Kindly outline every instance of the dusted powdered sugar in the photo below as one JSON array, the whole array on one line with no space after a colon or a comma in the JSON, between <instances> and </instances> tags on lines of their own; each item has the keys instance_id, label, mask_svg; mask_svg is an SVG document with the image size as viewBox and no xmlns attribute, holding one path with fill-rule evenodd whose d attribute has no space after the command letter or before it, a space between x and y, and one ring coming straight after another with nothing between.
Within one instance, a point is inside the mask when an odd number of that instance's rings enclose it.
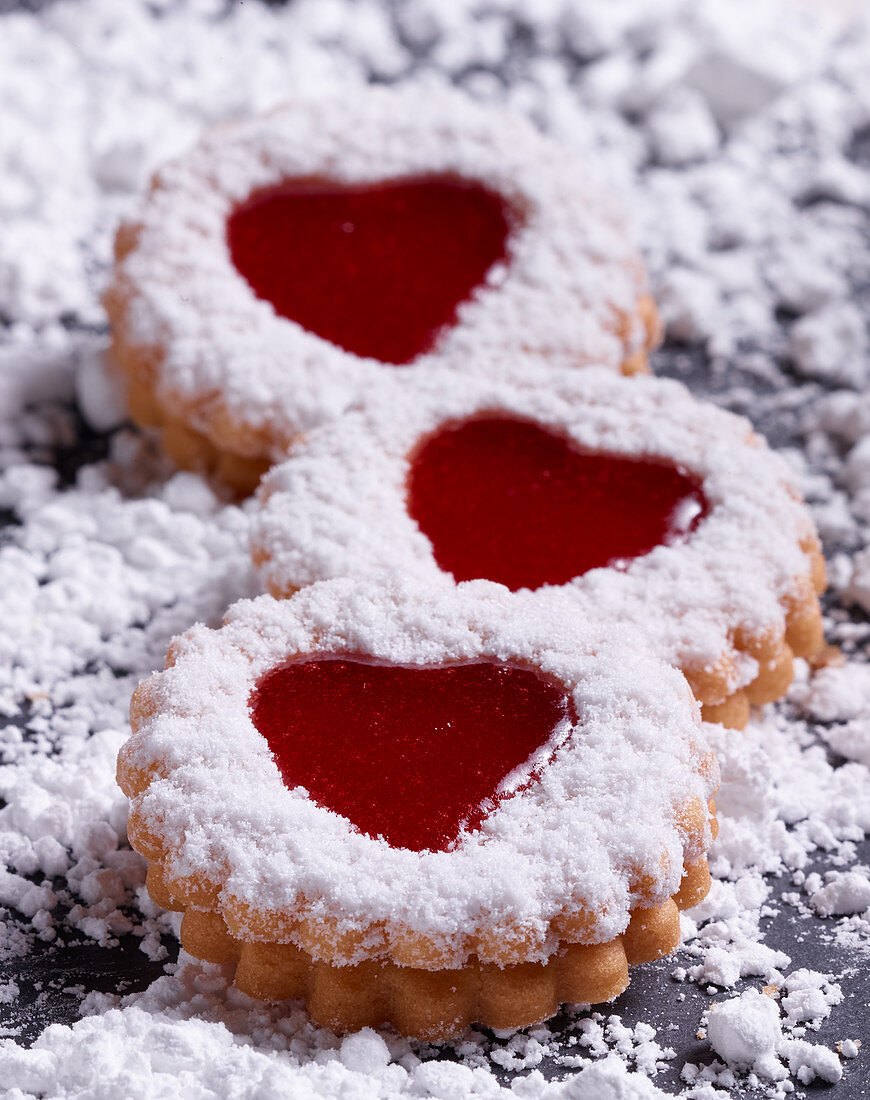
<instances>
[{"instance_id":1,"label":"dusted powdered sugar","mask_svg":"<svg viewBox=\"0 0 870 1100\"><path fill-rule=\"evenodd\" d=\"M454 966L467 957L466 937L487 929L523 928L544 958L557 946L548 923L564 910L590 909L596 918L592 941L608 941L624 931L632 907L662 903L678 889L684 865L698 862L710 833L690 834L677 818L691 800L707 802L717 786L717 770L705 757L697 709L680 674L637 652L626 635L598 621L583 626L569 614L542 615L532 601L511 599L502 587L481 583L458 591L446 585L428 589L408 580L368 587L356 580L324 582L284 602L265 597L233 606L220 632L196 626L173 646L174 664L152 682L148 716L123 756L137 768L161 774L133 804L143 823L166 844L170 877L206 874L223 887L222 904L335 919L348 928L383 923L449 939ZM259 677L292 656L303 655L365 655L398 664L430 666L490 659L537 669L556 678L572 696L579 721L574 733L527 789L499 803L476 832L466 832L452 852L414 852L359 833L344 818L315 804L302 788L288 789L251 717L248 700ZM364 953L378 953L376 941Z\"/></svg>"},{"instance_id":2,"label":"dusted powdered sugar","mask_svg":"<svg viewBox=\"0 0 870 1100\"><path fill-rule=\"evenodd\" d=\"M522 1094L502 1084L483 1066L470 1067L453 1061L423 1061L408 1050L408 1041L367 1028L338 1040L328 1031L313 1028L300 1008L250 1008L252 1002L221 980L219 968L188 963L177 978L158 980L153 992L127 997L115 1008L116 997L94 998L93 1008L105 1011L80 1022L72 1029L57 1025L47 1028L31 1052L12 1047L0 1053L10 1100L54 1090L61 1079L67 1096L86 1095L94 1100L115 1100L119 1097L194 1096L203 1100L223 1100L233 1088L246 1097L364 1098L368 1100L394 1100L398 1097L430 1097L439 1100L516 1100L518 1094L530 1100L663 1100L667 1095L641 1074L630 1072L615 1054L580 1069L566 1081L548 1081L537 1071L524 1080ZM257 1043L246 1041L245 1030L255 1030ZM196 1012L188 1011L188 997L197 1003Z\"/></svg>"},{"instance_id":3,"label":"dusted powdered sugar","mask_svg":"<svg viewBox=\"0 0 870 1100\"><path fill-rule=\"evenodd\" d=\"M486 413L530 419L567 437L582 448L621 455L667 459L702 479L710 511L686 542L660 546L621 569L597 568L563 586L543 586L529 597L542 609L563 598L590 615L605 615L648 632L659 655L682 667L703 667L724 657L731 660L730 691L743 686L757 675L758 662L734 649L733 634L738 627L757 636L784 630L783 600L809 569L802 543L813 536L812 520L799 499L787 464L754 435L748 422L693 398L681 384L660 379L624 379L598 367L581 372L538 373L535 386L467 378L459 388L440 375L418 380L399 378L363 409L350 412L336 425L314 430L294 447L288 460L268 473L260 490L261 509L254 526L253 544L270 590L281 593L329 576L371 576L386 570L411 574L430 582L453 582L437 565L431 543L408 513L407 481L415 449L441 426ZM515 380L542 370L514 358L511 369Z\"/></svg>"},{"instance_id":4,"label":"dusted powdered sugar","mask_svg":"<svg viewBox=\"0 0 870 1100\"><path fill-rule=\"evenodd\" d=\"M528 348L564 364L599 362L618 370L624 359L643 348L647 336L635 310L643 285L639 262L610 199L590 184L588 166L518 117L478 105L456 91L435 88L359 89L351 96L297 99L265 115L210 131L193 151L160 170L139 215L122 233L137 243L118 267L111 296L126 300L122 327L126 344L158 350L154 383L159 401L170 407L180 401L189 411L191 423L218 444L243 454L280 456L296 433L330 418L361 399L396 368L346 351L277 313L269 301L259 300L231 261L226 232L227 216L253 193L288 179L319 179L348 184L367 184L445 174L483 183L504 197L518 222L508 237L508 262L495 264L481 287L458 307L457 323L443 333L433 351L421 355L401 371L418 375L440 364L464 375L483 352L491 365L516 348Z\"/></svg>"},{"instance_id":5,"label":"dusted powdered sugar","mask_svg":"<svg viewBox=\"0 0 870 1100\"><path fill-rule=\"evenodd\" d=\"M870 921L859 913L818 918L808 899L844 897L845 879L827 880L830 871L866 875L870 788L866 668L870 595L870 502L864 478L870 404L859 388L870 367L853 319L866 305L868 145L867 24L840 29L813 0L782 5L761 0L625 0L618 4L418 0L398 4L300 0L288 5L164 0L26 0L12 16L0 1L0 315L0 493L22 526L3 530L0 708L4 716L0 845L12 877L0 902L0 962L20 989L19 1002L0 1005L9 1038L0 1040L0 1083L11 1095L103 1098L296 1094L602 1100L681 1094L699 1100L744 1094L755 1082L694 1038L717 979L780 985L790 966L817 966L842 983L844 1003L788 1052L789 1077L760 1087L779 1100L800 1091L811 1065L843 1055L843 1080L824 1092L838 1098L860 1094L867 1069L866 958ZM789 453L825 541L834 590L825 631L848 657L840 676L814 676L808 714L798 693L716 742L725 775L716 800L722 831L710 854L715 885L708 902L682 919L691 954L645 969L613 1016L581 1011L502 1039L470 1033L443 1051L372 1031L344 1041L312 1023L298 1001L266 1005L239 994L222 968L189 960L134 995L89 995L75 1027L55 1024L27 1051L29 1039L52 1019L73 1020L85 989L106 988L118 973L142 987L155 972L133 948L98 948L132 924L147 954L173 949L169 915L158 917L144 889L144 861L125 844L126 800L112 779L131 687L161 663L169 637L201 618L216 624L228 603L251 590L247 575L247 514L219 506L202 480L154 463L126 429L113 433L108 463L89 442L74 491L46 465L46 448L65 447L80 433L68 409L54 404L78 392L88 422L109 427L111 411L93 387L105 343L101 302L118 218L133 217L150 172L198 141L203 127L344 87L349 101L366 79L411 83L422 77L449 81L528 116L625 189L659 303L673 339L654 369L689 373L693 390L749 415ZM794 312L813 317L814 378L796 377L787 358ZM87 940L87 973L74 947L60 947L45 971L42 938ZM818 352L828 345L843 355L826 372L846 388L830 394ZM26 918L14 904L28 898L62 902ZM653 1027L664 1057L649 1059Z\"/></svg>"}]
</instances>

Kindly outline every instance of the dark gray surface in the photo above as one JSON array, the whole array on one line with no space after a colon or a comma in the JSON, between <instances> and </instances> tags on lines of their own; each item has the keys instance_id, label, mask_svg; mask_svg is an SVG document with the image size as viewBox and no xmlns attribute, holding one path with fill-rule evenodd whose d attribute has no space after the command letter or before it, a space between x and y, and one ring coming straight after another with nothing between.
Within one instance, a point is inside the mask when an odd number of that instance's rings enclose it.
<instances>
[{"instance_id":1,"label":"dark gray surface","mask_svg":"<svg viewBox=\"0 0 870 1100\"><path fill-rule=\"evenodd\" d=\"M163 970L165 963L150 963L139 950L139 941L131 936L121 939L117 947L101 948L85 940L62 920L70 899L64 899L56 912L60 940L49 945L36 942L26 956L0 964L0 981L14 979L21 987L21 998L13 1004L0 1004L0 1027L23 1043L31 1043L48 1023L75 1023L82 991L129 992L145 989ZM860 1057L844 1064L845 1078L835 1086L815 1085L797 1092L825 1092L834 1100L859 1100L870 1095L870 970L867 958L842 951L833 941L830 921L800 915L794 908L778 901L781 884L775 880L771 903L775 913L764 921L765 943L790 955L792 969L802 966L832 974L840 983L846 998L819 1030L806 1038L833 1046L844 1038L862 1038L865 1045ZM823 391L821 385L795 379L791 391L782 391L742 370L739 360L712 365L698 349L669 346L656 355L655 370L687 381L696 394L712 397L747 415L778 446L800 443L802 413ZM712 1058L708 1045L694 1037L701 1014L714 999L691 983L676 983L670 975L683 960L679 956L635 969L630 988L605 1013L619 1015L628 1027L644 1020L659 1029L658 1042L676 1049L677 1056L655 1080L661 1088L680 1092L679 1070L686 1060L705 1062ZM105 456L108 439L92 432L76 417L75 442L33 456L58 469L64 486L73 483L78 468ZM521 22L516 22L511 61L498 75L508 81L527 63L535 45ZM579 1016L565 1012L551 1024L572 1054L583 1054L583 1049L569 1044ZM870 164L870 132L855 135L851 154L856 161ZM38 10L52 0L0 0L0 15L11 10ZM870 303L870 283L858 278L854 287L856 300ZM548 1076L563 1076L567 1072L552 1058L538 1067ZM860 846L860 860L870 864L870 841ZM171 963L178 947L170 937L165 940ZM456 1057L450 1046L431 1054L443 1058ZM0 513L0 525L15 522L8 513ZM794 319L784 314L780 321L786 331ZM870 211L865 219L865 234L870 241ZM424 61L426 49L417 45L418 61ZM823 858L814 869L832 869ZM782 363L782 372L789 378L789 363ZM75 317L66 319L69 328L76 328ZM491 1036L493 1048L504 1044Z\"/></svg>"}]
</instances>

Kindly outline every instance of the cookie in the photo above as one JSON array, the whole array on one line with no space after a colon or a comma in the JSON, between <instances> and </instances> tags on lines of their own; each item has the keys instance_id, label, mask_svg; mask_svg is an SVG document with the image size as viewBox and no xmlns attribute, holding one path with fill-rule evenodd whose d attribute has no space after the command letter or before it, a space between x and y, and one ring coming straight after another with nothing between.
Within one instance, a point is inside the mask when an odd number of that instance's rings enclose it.
<instances>
[{"instance_id":1,"label":"cookie","mask_svg":"<svg viewBox=\"0 0 870 1100\"><path fill-rule=\"evenodd\" d=\"M470 368L497 374L512 351L523 347L566 366L597 362L627 373L647 370L646 352L659 340L659 324L637 256L612 200L589 182L589 167L519 118L476 104L454 90L373 88L348 99L299 100L265 115L208 132L197 147L157 173L137 216L122 225L117 235L114 272L104 300L112 326L112 359L127 381L132 419L161 429L164 447L181 466L209 471L240 492L248 492L295 437L362 400L395 372L422 374L437 366L465 378Z\"/></svg>"},{"instance_id":2,"label":"cookie","mask_svg":"<svg viewBox=\"0 0 870 1100\"><path fill-rule=\"evenodd\" d=\"M460 388L447 379L401 380L380 400L310 434L264 479L253 534L254 554L269 590L278 597L328 576L364 577L395 571L448 587L486 581L529 592L541 608L567 600L578 614L628 623L647 637L658 655L684 672L709 719L740 728L748 721L749 707L781 697L793 677L793 656L811 656L822 642L818 594L824 587L824 565L814 527L786 463L755 435L747 421L695 399L677 382L651 378L625 379L603 369L543 374L537 365L534 385L522 386L471 378Z\"/></svg>"},{"instance_id":3,"label":"cookie","mask_svg":"<svg viewBox=\"0 0 870 1100\"><path fill-rule=\"evenodd\" d=\"M643 652L629 632L555 608L543 619L537 607L491 585L479 593L391 578L370 588L357 580L324 582L281 602L266 596L234 605L219 631L196 626L172 644L166 670L139 685L131 707L132 736L119 755L118 780L130 799L129 836L149 862L148 888L157 903L184 912L181 935L184 948L201 958L235 964L238 988L262 998L305 997L313 1018L338 1030L391 1023L406 1034L435 1040L454 1036L472 1021L494 1027L518 1027L552 1016L560 1003L610 1001L628 985L628 966L669 953L679 941L678 910L703 898L710 884L705 855L716 825L710 807L719 777L692 694L680 673Z\"/></svg>"}]
</instances>

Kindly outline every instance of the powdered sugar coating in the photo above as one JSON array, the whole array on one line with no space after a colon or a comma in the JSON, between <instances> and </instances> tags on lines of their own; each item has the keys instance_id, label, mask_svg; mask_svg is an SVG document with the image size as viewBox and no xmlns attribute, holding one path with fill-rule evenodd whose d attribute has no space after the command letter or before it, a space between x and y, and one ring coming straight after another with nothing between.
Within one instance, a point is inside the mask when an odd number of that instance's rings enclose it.
<instances>
[{"instance_id":1,"label":"powdered sugar coating","mask_svg":"<svg viewBox=\"0 0 870 1100\"><path fill-rule=\"evenodd\" d=\"M560 432L586 449L668 459L701 477L711 511L686 542L657 547L622 570L597 568L563 586L545 586L528 595L541 610L562 599L594 616L603 614L650 634L656 653L680 667L704 667L725 657L734 664L728 675L730 691L753 680L759 662L735 649L733 636L737 627L757 636L783 632L783 600L809 567L801 543L813 537L813 527L786 463L753 434L749 422L694 399L680 383L653 378L623 379L603 369L590 368L580 374L554 370L533 387L468 378L460 389L435 376L421 382L399 379L380 402L347 414L339 424L312 432L293 449L288 460L268 473L260 491L261 508L252 537L269 588L278 593L331 576L363 576L391 569L432 582L453 583L436 563L431 544L406 510L406 481L415 447L442 424L492 412L531 419Z\"/></svg>"},{"instance_id":2,"label":"powdered sugar coating","mask_svg":"<svg viewBox=\"0 0 870 1100\"><path fill-rule=\"evenodd\" d=\"M371 937L340 962L388 953L392 937L411 931L445 940L451 965L462 965L468 953L467 937L485 930L522 930L542 960L559 944L549 925L560 913L584 908L596 915L590 942L607 942L624 931L632 908L661 904L678 889L684 866L698 861L710 840L709 826L692 829L678 821L688 802L707 804L719 776L706 752L696 705L681 675L638 652L621 633L556 612L544 620L530 601L510 599L504 589L487 583L431 589L394 578L373 588L345 579L311 587L287 602L266 596L234 605L219 632L196 626L174 645L174 665L151 682L154 709L124 752L127 765L161 773L134 802L134 813L165 842L170 877L207 874L222 888L220 905L294 914L302 902L306 917L329 918L347 930L372 927ZM497 660L536 668L557 678L573 696L579 727L531 786L493 809L478 832L465 833L451 852L413 852L358 833L344 818L313 803L304 790L286 788L266 743L251 721L248 698L259 676L296 654L363 654L401 664L428 665L459 661Z\"/></svg>"},{"instance_id":3,"label":"powdered sugar coating","mask_svg":"<svg viewBox=\"0 0 870 1100\"><path fill-rule=\"evenodd\" d=\"M457 92L440 88L393 91L382 89L359 90L352 97L299 100L248 121L211 130L194 150L159 171L138 218L122 228L119 240L136 243L118 262L110 298L119 305L112 311L125 346L142 349L158 401L175 412L182 405L192 424L218 446L249 456L279 458L294 435L351 407L396 368L348 352L276 313L270 302L258 298L232 263L226 238L227 215L254 192L290 178L321 178L344 183L367 183L445 173L482 182L505 197L518 221L508 238L508 264L495 264L483 286L459 306L457 323L443 334L435 348L400 370L423 374L437 364L465 374L469 362L486 350L492 370L509 348L527 347L565 365L600 361L618 370L625 359L644 348L647 335L635 309L644 284L640 266L610 199L589 183L586 166L520 118L476 104Z\"/></svg>"}]
</instances>

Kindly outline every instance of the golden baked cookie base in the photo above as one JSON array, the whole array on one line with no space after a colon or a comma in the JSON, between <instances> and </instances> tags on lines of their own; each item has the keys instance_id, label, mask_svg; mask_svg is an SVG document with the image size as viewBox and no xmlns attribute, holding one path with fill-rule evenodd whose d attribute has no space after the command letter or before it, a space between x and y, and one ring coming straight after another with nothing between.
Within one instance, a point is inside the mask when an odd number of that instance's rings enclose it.
<instances>
[{"instance_id":1,"label":"golden baked cookie base","mask_svg":"<svg viewBox=\"0 0 870 1100\"><path fill-rule=\"evenodd\" d=\"M203 400L184 403L174 398L171 409L156 396L156 382L165 352L160 346L144 347L127 341L125 321L127 296L117 281L107 291L104 300L112 331L110 357L125 379L130 417L137 425L159 429L163 448L179 467L208 475L239 497L250 495L256 488L262 476L274 463L273 454L289 446L292 441L275 439L260 431L244 428L224 405L219 395L203 395ZM638 299L637 310L646 334L645 347L626 358L622 365L622 374L649 373L648 352L660 344L662 332L657 310L651 296L645 295ZM118 233L115 248L116 260L121 261L135 245L138 233L135 226L124 226ZM205 434L191 426L194 421L209 423L209 433Z\"/></svg>"},{"instance_id":2,"label":"golden baked cookie base","mask_svg":"<svg viewBox=\"0 0 870 1100\"><path fill-rule=\"evenodd\" d=\"M625 933L605 944L563 943L545 963L526 962L503 967L473 959L458 969L430 969L400 965L392 961L370 960L351 966L334 966L289 943L249 941L232 937L221 913L184 905L167 887L159 861L150 863L146 885L154 901L165 908L184 912L180 941L187 952L205 961L235 965L235 983L241 991L263 1000L304 999L312 1019L339 1032L392 1024L400 1033L426 1040L445 1040L456 1036L472 1023L493 1028L519 1028L553 1017L562 1003L599 1003L614 1000L629 984L628 967L670 954L679 946L679 911L697 904L709 893L710 876L705 858L685 871L679 892L659 907L634 910Z\"/></svg>"}]
</instances>

